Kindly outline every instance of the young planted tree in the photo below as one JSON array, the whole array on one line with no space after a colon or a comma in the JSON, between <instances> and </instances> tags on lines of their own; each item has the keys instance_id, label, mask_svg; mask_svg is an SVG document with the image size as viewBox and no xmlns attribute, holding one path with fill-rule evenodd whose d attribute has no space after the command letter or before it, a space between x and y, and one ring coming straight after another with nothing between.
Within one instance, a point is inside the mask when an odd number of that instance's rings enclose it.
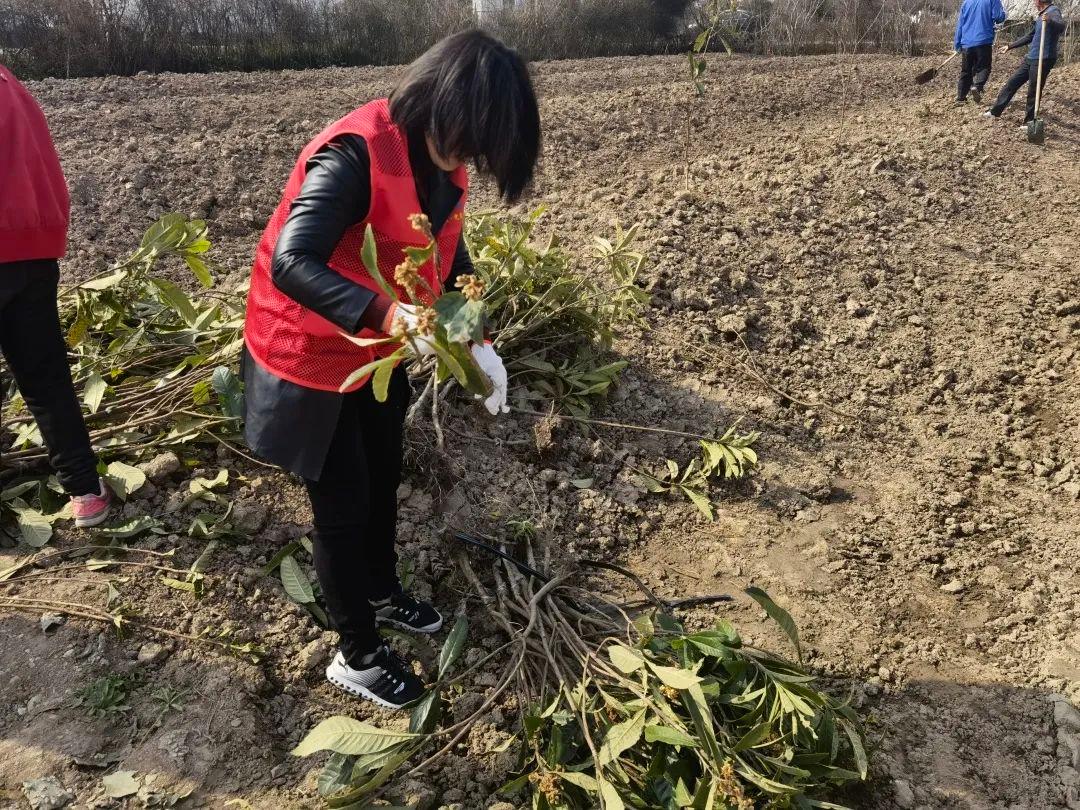
<instances>
[{"instance_id":1,"label":"young planted tree","mask_svg":"<svg viewBox=\"0 0 1080 810\"><path fill-rule=\"evenodd\" d=\"M719 0L704 0L699 11L699 31L687 54L689 89L685 106L685 148L684 152L685 174L685 186L688 191L691 185L691 178L693 146L693 112L706 91L705 76L707 68L706 56L714 40L718 41L730 57L733 53L733 45L735 32L731 26L724 23L724 12L733 13L737 9L735 0L724 3Z\"/></svg>"}]
</instances>

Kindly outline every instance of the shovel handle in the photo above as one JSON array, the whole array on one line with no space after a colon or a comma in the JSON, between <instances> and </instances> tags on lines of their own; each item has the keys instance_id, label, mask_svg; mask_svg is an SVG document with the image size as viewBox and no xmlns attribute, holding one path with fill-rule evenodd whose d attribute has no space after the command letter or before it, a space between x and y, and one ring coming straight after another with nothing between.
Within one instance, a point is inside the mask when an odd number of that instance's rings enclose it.
<instances>
[{"instance_id":1,"label":"shovel handle","mask_svg":"<svg viewBox=\"0 0 1080 810\"><path fill-rule=\"evenodd\" d=\"M1043 69L1043 62L1045 41L1046 25L1045 11L1039 15L1041 18L1040 33L1039 56L1037 68L1035 105L1034 114L1034 120L1038 120L1040 111Z\"/></svg>"}]
</instances>

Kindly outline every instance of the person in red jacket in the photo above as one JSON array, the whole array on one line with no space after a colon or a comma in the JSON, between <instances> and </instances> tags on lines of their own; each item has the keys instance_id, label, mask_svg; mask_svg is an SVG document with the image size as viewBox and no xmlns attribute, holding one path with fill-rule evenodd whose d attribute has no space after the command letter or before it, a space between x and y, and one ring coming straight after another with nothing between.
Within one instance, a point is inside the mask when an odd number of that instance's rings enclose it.
<instances>
[{"instance_id":1,"label":"person in red jacket","mask_svg":"<svg viewBox=\"0 0 1080 810\"><path fill-rule=\"evenodd\" d=\"M36 101L7 68L0 64L0 348L29 411L37 423L60 482L71 497L76 526L85 527L101 524L108 515L111 494L97 473L97 463L73 386L57 306L59 260L66 252L69 200L65 179L44 116Z\"/></svg>"},{"instance_id":2,"label":"person in red jacket","mask_svg":"<svg viewBox=\"0 0 1080 810\"><path fill-rule=\"evenodd\" d=\"M381 292L360 261L365 228L374 230L381 276L393 280L404 248L428 242L412 227L410 219L424 213L438 244L437 258L418 270L431 290L451 289L457 277L472 274L472 263L461 236L468 186L467 161L492 177L502 198L516 201L531 180L541 144L540 116L528 69L518 54L483 32L469 31L442 40L408 68L390 96L367 103L326 128L303 149L258 247L252 273L245 326L245 439L255 454L303 477L314 519L313 558L327 614L340 639L340 650L325 674L334 686L387 707L400 708L423 696L423 686L410 667L385 644L377 629L380 624L420 633L438 632L444 620L434 607L403 590L396 569L397 492L401 477L404 424L411 388L403 365L393 371L385 403L377 401L366 379L340 393L349 375L372 359L372 350L355 344L344 335L384 336L401 320L414 329L419 316L411 304L396 303ZM506 411L507 371L491 344L481 343L470 350L495 389L484 404L493 415ZM420 354L431 349L418 339Z\"/></svg>"}]
</instances>

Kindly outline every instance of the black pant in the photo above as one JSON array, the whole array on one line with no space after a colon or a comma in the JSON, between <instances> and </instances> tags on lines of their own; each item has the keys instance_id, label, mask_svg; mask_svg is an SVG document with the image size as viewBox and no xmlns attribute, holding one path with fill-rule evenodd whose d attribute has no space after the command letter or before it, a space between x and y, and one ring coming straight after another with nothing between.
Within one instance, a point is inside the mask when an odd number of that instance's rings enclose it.
<instances>
[{"instance_id":1,"label":"black pant","mask_svg":"<svg viewBox=\"0 0 1080 810\"><path fill-rule=\"evenodd\" d=\"M993 43L964 49L962 57L962 63L958 86L957 97L958 101L965 101L972 87L981 93L989 78L992 66L993 52Z\"/></svg>"},{"instance_id":2,"label":"black pant","mask_svg":"<svg viewBox=\"0 0 1080 810\"><path fill-rule=\"evenodd\" d=\"M59 268L56 260L40 260L0 264L0 347L28 409L36 421L60 482L71 496L99 492L97 464L75 392L67 359L67 351L58 315L57 302Z\"/></svg>"},{"instance_id":3,"label":"black pant","mask_svg":"<svg viewBox=\"0 0 1080 810\"><path fill-rule=\"evenodd\" d=\"M384 599L400 588L396 567L397 490L401 479L404 421L410 397L410 384L403 365L393 371L386 403L376 402L370 384L345 396L338 422L319 480L304 479L314 515L314 563L331 623L341 636L341 650L349 662L375 649L381 642L370 601Z\"/></svg>"},{"instance_id":4,"label":"black pant","mask_svg":"<svg viewBox=\"0 0 1080 810\"><path fill-rule=\"evenodd\" d=\"M993 115L1000 116L1011 101L1016 92L1026 83L1028 84L1025 117L1025 123L1033 120L1035 116L1038 61L1025 59L1024 63L1013 73L1002 88L991 110ZM1056 63L1056 59L1048 60L1044 59L1042 65L1042 86L1044 90L1048 75Z\"/></svg>"}]
</instances>

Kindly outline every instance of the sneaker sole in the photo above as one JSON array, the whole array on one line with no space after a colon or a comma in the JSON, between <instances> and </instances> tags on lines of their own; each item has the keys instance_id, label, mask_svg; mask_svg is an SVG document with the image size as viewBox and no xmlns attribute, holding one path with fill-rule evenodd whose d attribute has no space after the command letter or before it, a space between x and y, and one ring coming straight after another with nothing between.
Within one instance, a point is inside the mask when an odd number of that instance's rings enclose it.
<instances>
[{"instance_id":1,"label":"sneaker sole","mask_svg":"<svg viewBox=\"0 0 1080 810\"><path fill-rule=\"evenodd\" d=\"M396 710L401 710L416 701L410 701L406 703L396 704L386 700L373 693L365 687L350 683L344 679L337 678L328 667L325 674L326 678L329 683L351 695L372 702L381 707Z\"/></svg>"},{"instance_id":2,"label":"sneaker sole","mask_svg":"<svg viewBox=\"0 0 1080 810\"><path fill-rule=\"evenodd\" d=\"M444 620L441 616L438 622L422 627L418 627L394 620L376 616L377 624L393 627L404 631L425 634L433 634L438 632L443 628Z\"/></svg>"},{"instance_id":3,"label":"sneaker sole","mask_svg":"<svg viewBox=\"0 0 1080 810\"><path fill-rule=\"evenodd\" d=\"M107 520L109 512L108 507L99 514L83 518L76 518L74 524L76 528L90 528L95 527L103 523Z\"/></svg>"}]
</instances>

